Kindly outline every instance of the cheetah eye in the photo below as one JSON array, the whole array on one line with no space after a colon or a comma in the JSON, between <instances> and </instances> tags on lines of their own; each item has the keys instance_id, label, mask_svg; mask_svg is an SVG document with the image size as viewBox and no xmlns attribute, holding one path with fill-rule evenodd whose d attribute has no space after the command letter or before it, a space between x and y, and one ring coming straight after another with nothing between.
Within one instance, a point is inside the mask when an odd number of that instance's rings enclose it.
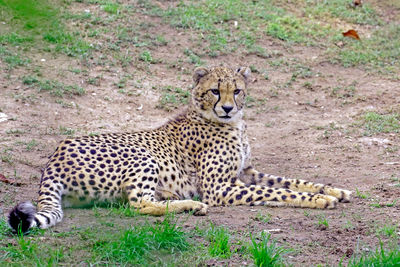
<instances>
[{"instance_id":1,"label":"cheetah eye","mask_svg":"<svg viewBox=\"0 0 400 267\"><path fill-rule=\"evenodd\" d=\"M213 94L217 96L220 94L219 90L217 89L210 89L210 90L212 93Z\"/></svg>"},{"instance_id":2,"label":"cheetah eye","mask_svg":"<svg viewBox=\"0 0 400 267\"><path fill-rule=\"evenodd\" d=\"M234 91L234 95L238 95L241 91L241 89L237 89Z\"/></svg>"}]
</instances>

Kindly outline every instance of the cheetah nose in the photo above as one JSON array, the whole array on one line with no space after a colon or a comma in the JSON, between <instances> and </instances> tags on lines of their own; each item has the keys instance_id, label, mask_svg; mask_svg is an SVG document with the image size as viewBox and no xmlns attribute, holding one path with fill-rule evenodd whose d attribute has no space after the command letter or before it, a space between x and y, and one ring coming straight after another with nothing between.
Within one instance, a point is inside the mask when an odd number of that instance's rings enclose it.
<instances>
[{"instance_id":1,"label":"cheetah nose","mask_svg":"<svg viewBox=\"0 0 400 267\"><path fill-rule=\"evenodd\" d=\"M222 106L222 108L226 113L227 114L234 108L231 106Z\"/></svg>"}]
</instances>

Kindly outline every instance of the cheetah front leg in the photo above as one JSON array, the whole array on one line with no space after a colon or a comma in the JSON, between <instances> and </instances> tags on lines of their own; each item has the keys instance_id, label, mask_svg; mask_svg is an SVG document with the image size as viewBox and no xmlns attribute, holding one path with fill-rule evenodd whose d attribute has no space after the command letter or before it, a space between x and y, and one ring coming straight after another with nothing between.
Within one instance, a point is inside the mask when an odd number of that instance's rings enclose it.
<instances>
[{"instance_id":1,"label":"cheetah front leg","mask_svg":"<svg viewBox=\"0 0 400 267\"><path fill-rule=\"evenodd\" d=\"M193 211L194 215L206 215L208 206L207 205L198 201L188 200L167 200L159 201L156 197L157 176L152 174L145 176L141 174L136 174L133 179L129 179L124 183L123 188L127 195L131 207L137 209L140 214L145 214L158 216L163 215L169 212L179 213L187 211ZM146 186L136 181L141 181L146 180ZM168 199L169 194L163 198Z\"/></svg>"},{"instance_id":2,"label":"cheetah front leg","mask_svg":"<svg viewBox=\"0 0 400 267\"><path fill-rule=\"evenodd\" d=\"M149 199L144 198L139 202L135 201L131 201L130 204L133 207L137 208L140 214L144 214L153 215L157 216L164 215L168 212L181 213L187 211L193 211L194 215L200 216L201 215L206 215L208 206L205 204L198 201L188 200L174 200L156 201Z\"/></svg>"},{"instance_id":3,"label":"cheetah front leg","mask_svg":"<svg viewBox=\"0 0 400 267\"><path fill-rule=\"evenodd\" d=\"M322 184L318 183L314 183L299 179L294 179L276 176L259 172L251 166L243 170L244 174L251 177L249 181L245 181L247 185L266 185L270 187L278 187L283 188L290 189L294 191L303 192L318 193L335 197L341 202L350 202L352 192L348 190L337 188Z\"/></svg>"},{"instance_id":4,"label":"cheetah front leg","mask_svg":"<svg viewBox=\"0 0 400 267\"><path fill-rule=\"evenodd\" d=\"M206 215L208 206L202 202L190 200L180 200L178 196L172 192L158 188L159 176L160 169L159 168L151 154L142 151L141 164L133 164L130 170L125 174L125 178L121 184L122 190L128 199L130 206L138 210L139 213L159 216L171 212L179 213L187 211L193 211L195 215ZM146 169L142 167L146 165ZM169 199L167 200L160 200L162 199Z\"/></svg>"}]
</instances>

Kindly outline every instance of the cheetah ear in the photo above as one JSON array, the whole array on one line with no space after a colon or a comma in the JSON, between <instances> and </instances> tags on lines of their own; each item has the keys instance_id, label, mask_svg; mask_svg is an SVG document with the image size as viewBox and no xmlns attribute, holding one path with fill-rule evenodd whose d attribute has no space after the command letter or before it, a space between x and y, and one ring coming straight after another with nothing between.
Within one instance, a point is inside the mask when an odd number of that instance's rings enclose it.
<instances>
[{"instance_id":1,"label":"cheetah ear","mask_svg":"<svg viewBox=\"0 0 400 267\"><path fill-rule=\"evenodd\" d=\"M196 68L193 75L193 79L195 83L196 86L198 84L200 79L209 73L208 69L207 69L203 67L199 67L197 68Z\"/></svg>"},{"instance_id":2,"label":"cheetah ear","mask_svg":"<svg viewBox=\"0 0 400 267\"><path fill-rule=\"evenodd\" d=\"M244 77L246 84L249 80L251 75L251 71L250 68L246 67L241 67L237 69L237 72L241 74Z\"/></svg>"}]
</instances>

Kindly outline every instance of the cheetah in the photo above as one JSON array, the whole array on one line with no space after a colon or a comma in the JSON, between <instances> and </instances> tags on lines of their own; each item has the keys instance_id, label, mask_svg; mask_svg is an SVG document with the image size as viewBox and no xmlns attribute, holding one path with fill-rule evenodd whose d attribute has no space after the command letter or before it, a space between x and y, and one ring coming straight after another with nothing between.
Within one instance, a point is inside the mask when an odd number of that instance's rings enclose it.
<instances>
[{"instance_id":1,"label":"cheetah","mask_svg":"<svg viewBox=\"0 0 400 267\"><path fill-rule=\"evenodd\" d=\"M168 212L177 212L191 211L196 215L205 215L209 206L244 205L284 206L327 209L335 208L338 202L350 202L351 191L297 179L292 179L261 173L252 167L250 161L250 151L243 114L251 70L245 66L236 70L225 67L208 68L200 67L194 70L193 79L194 83L191 101L186 111L157 129L130 133L113 133L67 139L61 142L45 167L41 178L37 208L29 202L21 202L9 212L9 224L16 232L19 227L24 233L33 227L48 228L63 220L63 207L93 203L93 201L126 201L141 214L162 215ZM201 201L193 200L197 196Z\"/></svg>"}]
</instances>

